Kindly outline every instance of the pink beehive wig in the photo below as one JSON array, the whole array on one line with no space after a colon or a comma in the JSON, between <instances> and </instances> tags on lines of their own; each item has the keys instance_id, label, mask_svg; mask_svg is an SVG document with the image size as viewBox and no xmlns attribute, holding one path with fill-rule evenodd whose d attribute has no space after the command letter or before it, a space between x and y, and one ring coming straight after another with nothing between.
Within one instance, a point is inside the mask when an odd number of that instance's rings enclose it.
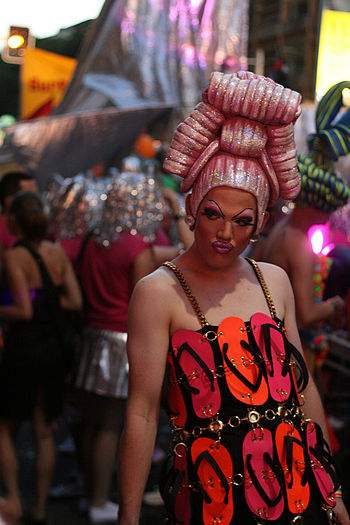
<instances>
[{"instance_id":1,"label":"pink beehive wig","mask_svg":"<svg viewBox=\"0 0 350 525\"><path fill-rule=\"evenodd\" d=\"M256 196L258 208L257 232L261 227L266 206L272 206L279 198L294 200L300 191L300 179L297 166L297 157L294 136L294 124L301 111L300 105L301 94L277 84L268 78L245 71L234 74L212 73L208 87L203 91L202 100L185 120L177 126L163 166L165 171L181 176L184 180L181 185L182 192L186 193L192 189L190 206L194 218L204 196L215 186L228 186L248 191Z\"/></svg>"}]
</instances>

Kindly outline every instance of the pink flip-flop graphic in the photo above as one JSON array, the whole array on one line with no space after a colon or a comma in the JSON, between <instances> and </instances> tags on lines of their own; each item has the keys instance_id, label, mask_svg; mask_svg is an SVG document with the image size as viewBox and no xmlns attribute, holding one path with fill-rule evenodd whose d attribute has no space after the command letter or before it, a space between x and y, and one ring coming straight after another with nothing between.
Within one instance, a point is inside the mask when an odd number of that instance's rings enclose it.
<instances>
[{"instance_id":1,"label":"pink flip-flop graphic","mask_svg":"<svg viewBox=\"0 0 350 525\"><path fill-rule=\"evenodd\" d=\"M338 476L335 464L323 436L322 431L319 425L312 421L309 421L306 426L306 436L308 452L310 457L311 466L315 479L323 498L328 506L333 507L335 506L336 501L334 493L338 485Z\"/></svg>"},{"instance_id":2,"label":"pink flip-flop graphic","mask_svg":"<svg viewBox=\"0 0 350 525\"><path fill-rule=\"evenodd\" d=\"M174 426L180 428L185 425L187 418L187 412L185 403L179 386L178 379L176 376L172 355L168 355L167 360L165 382L166 388L164 404L167 409L168 415Z\"/></svg>"},{"instance_id":3,"label":"pink flip-flop graphic","mask_svg":"<svg viewBox=\"0 0 350 525\"><path fill-rule=\"evenodd\" d=\"M189 330L179 330L172 336L172 346L177 363L183 373L183 378L182 383L191 393L193 408L197 416L201 418L209 418L216 415L220 408L221 402L221 398L219 389L215 375L215 364L213 352L209 342L205 336L197 332Z\"/></svg>"},{"instance_id":4,"label":"pink flip-flop graphic","mask_svg":"<svg viewBox=\"0 0 350 525\"><path fill-rule=\"evenodd\" d=\"M259 427L251 430L245 437L243 444L243 452L245 479L245 493L246 501L251 511L262 519L267 520L275 520L279 518L284 510L285 502L283 497L284 493L284 482L283 475L278 463L273 460L273 439L270 430Z\"/></svg>"}]
</instances>

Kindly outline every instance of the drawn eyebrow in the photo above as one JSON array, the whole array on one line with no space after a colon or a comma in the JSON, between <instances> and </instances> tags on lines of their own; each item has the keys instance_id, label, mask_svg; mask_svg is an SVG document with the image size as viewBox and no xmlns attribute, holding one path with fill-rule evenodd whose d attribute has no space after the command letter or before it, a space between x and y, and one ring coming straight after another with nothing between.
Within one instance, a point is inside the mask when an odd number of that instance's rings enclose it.
<instances>
[{"instance_id":1,"label":"drawn eyebrow","mask_svg":"<svg viewBox=\"0 0 350 525\"><path fill-rule=\"evenodd\" d=\"M254 210L251 208L246 208L242 210L235 215L233 216L233 220L234 219L243 213L248 210L251 210L254 214Z\"/></svg>"},{"instance_id":2,"label":"drawn eyebrow","mask_svg":"<svg viewBox=\"0 0 350 525\"><path fill-rule=\"evenodd\" d=\"M224 216L224 215L218 203L214 200L210 200L207 202L211 202L216 204L216 205L219 209L222 216L223 218Z\"/></svg>"},{"instance_id":3,"label":"drawn eyebrow","mask_svg":"<svg viewBox=\"0 0 350 525\"><path fill-rule=\"evenodd\" d=\"M254 212L253 208L248 207L240 211L231 218L234 219L236 218L243 213L248 210L252 211L254 214ZM226 217L225 216L218 203L214 200L210 200L207 202L210 202L215 203L218 208L219 209L222 216L222 217Z\"/></svg>"}]
</instances>

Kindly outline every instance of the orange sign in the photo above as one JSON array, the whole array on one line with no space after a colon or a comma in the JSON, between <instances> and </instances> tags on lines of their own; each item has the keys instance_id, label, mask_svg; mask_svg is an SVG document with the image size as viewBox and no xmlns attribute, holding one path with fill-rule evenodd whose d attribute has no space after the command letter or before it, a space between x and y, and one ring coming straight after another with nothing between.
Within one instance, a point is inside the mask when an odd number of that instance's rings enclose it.
<instances>
[{"instance_id":1,"label":"orange sign","mask_svg":"<svg viewBox=\"0 0 350 525\"><path fill-rule=\"evenodd\" d=\"M26 48L25 52L24 61L21 67L21 119L31 119L49 115L54 107L60 102L73 75L77 61L74 59L53 53L36 48Z\"/></svg>"}]
</instances>

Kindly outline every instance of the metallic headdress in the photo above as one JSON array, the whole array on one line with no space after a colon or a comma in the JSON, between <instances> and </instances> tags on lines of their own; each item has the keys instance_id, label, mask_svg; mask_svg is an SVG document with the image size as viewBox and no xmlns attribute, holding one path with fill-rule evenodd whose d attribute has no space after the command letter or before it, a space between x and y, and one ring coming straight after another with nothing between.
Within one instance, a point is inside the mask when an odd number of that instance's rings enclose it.
<instances>
[{"instance_id":1,"label":"metallic headdress","mask_svg":"<svg viewBox=\"0 0 350 525\"><path fill-rule=\"evenodd\" d=\"M50 226L50 232L56 239L63 239L84 236L93 231L95 235L95 240L106 247L117 240L122 231L127 231L134 235L141 235L146 241L153 242L163 217L165 209L165 204L163 199L161 182L158 176L153 175L145 169L141 173L141 167L136 157L126 157L123 163L123 172L119 173L116 168L111 168L108 177L97 178L92 175L77 175L71 179L56 175L50 183L45 193L45 199L49 208Z\"/></svg>"},{"instance_id":2,"label":"metallic headdress","mask_svg":"<svg viewBox=\"0 0 350 525\"><path fill-rule=\"evenodd\" d=\"M301 190L296 200L296 204L303 207L310 206L330 213L346 204L350 195L350 191L342 179L334 170L334 162L341 156L350 153L350 108L333 124L336 117L343 104L342 93L344 89L350 87L350 81L343 81L332 86L323 97L319 103L316 113L316 133L309 136L308 141L309 155L298 154L298 166L301 177Z\"/></svg>"},{"instance_id":3,"label":"metallic headdress","mask_svg":"<svg viewBox=\"0 0 350 525\"><path fill-rule=\"evenodd\" d=\"M202 94L202 101L176 130L163 165L165 171L179 175L184 178L181 186L182 192L188 192L192 187L191 204L191 212L196 216L199 205L208 191L216 186L228 186L248 191L256 197L258 208L258 218L257 231L262 226L263 213L268 205L273 205L279 197L289 200L294 199L299 192L300 182L297 166L296 146L294 140L294 122L300 114L300 94L275 83L271 79L248 72L239 72L235 74L226 74L214 72L211 76L208 88Z\"/></svg>"}]
</instances>

